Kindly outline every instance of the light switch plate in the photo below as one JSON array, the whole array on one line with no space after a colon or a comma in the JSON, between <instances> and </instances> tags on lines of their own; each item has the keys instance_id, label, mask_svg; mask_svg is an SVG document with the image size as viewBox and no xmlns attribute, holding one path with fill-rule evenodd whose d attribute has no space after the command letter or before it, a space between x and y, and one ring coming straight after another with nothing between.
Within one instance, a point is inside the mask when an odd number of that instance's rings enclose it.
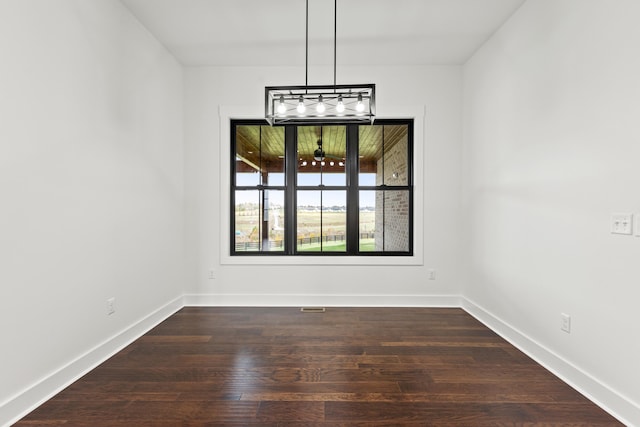
<instances>
[{"instance_id":1,"label":"light switch plate","mask_svg":"<svg viewBox=\"0 0 640 427\"><path fill-rule=\"evenodd\" d=\"M613 213L611 216L611 233L614 234L633 235L633 214L629 213Z\"/></svg>"},{"instance_id":2,"label":"light switch plate","mask_svg":"<svg viewBox=\"0 0 640 427\"><path fill-rule=\"evenodd\" d=\"M561 313L561 330L567 333L571 333L571 316L565 313Z\"/></svg>"}]
</instances>

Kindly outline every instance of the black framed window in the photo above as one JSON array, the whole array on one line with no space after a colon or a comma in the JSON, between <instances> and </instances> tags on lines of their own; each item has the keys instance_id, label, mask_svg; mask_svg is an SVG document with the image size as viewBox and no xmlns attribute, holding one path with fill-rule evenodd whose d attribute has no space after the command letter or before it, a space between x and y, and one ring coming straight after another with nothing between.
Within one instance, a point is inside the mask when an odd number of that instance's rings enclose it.
<instances>
[{"instance_id":1,"label":"black framed window","mask_svg":"<svg viewBox=\"0 0 640 427\"><path fill-rule=\"evenodd\" d=\"M271 126L260 120L231 120L231 243L231 255L401 255L410 256L413 252L413 119L399 120L377 120L374 125L354 124L331 124Z\"/></svg>"}]
</instances>

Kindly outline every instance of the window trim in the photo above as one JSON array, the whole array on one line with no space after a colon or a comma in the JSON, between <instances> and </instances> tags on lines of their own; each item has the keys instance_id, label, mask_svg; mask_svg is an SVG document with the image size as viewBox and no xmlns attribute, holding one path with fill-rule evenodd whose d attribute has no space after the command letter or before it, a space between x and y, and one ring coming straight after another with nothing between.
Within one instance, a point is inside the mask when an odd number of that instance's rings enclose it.
<instances>
[{"instance_id":1,"label":"window trim","mask_svg":"<svg viewBox=\"0 0 640 427\"><path fill-rule=\"evenodd\" d=\"M414 119L413 136L413 254L400 256L366 255L301 255L288 256L279 254L266 257L264 253L238 256L231 256L230 245L230 178L231 174L230 165L231 146L229 139L231 128L231 120L260 120L261 113L253 107L231 107L220 106L218 126L219 132L219 202L214 216L219 214L219 260L222 265L380 265L424 265L424 184L424 139L425 105L389 108L389 113L383 117L387 119Z\"/></svg>"}]
</instances>

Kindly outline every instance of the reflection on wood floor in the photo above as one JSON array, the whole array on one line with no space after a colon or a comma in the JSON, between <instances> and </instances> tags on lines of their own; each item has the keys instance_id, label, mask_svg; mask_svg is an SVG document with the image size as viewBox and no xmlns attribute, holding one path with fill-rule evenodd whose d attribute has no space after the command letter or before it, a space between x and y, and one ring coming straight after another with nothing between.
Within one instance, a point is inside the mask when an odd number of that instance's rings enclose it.
<instances>
[{"instance_id":1,"label":"reflection on wood floor","mask_svg":"<svg viewBox=\"0 0 640 427\"><path fill-rule=\"evenodd\" d=\"M400 425L419 426L620 426L616 420L506 342L461 309L435 308L329 308L323 313L302 313L299 308L204 308L186 307L174 315L30 414L16 425L123 426L396 426Z\"/></svg>"}]
</instances>

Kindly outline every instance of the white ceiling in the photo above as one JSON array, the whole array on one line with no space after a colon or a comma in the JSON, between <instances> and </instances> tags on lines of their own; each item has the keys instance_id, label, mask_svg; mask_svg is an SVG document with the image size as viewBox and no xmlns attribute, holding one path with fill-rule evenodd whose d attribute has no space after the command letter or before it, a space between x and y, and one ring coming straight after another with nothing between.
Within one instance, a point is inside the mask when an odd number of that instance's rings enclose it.
<instances>
[{"instance_id":1,"label":"white ceiling","mask_svg":"<svg viewBox=\"0 0 640 427\"><path fill-rule=\"evenodd\" d=\"M462 64L506 21L525 0L339 0L337 14L337 63L347 65L389 65ZM121 0L150 32L173 53L182 64L190 66L215 65L305 65L305 0ZM333 0L309 0L309 64L333 64Z\"/></svg>"}]
</instances>

